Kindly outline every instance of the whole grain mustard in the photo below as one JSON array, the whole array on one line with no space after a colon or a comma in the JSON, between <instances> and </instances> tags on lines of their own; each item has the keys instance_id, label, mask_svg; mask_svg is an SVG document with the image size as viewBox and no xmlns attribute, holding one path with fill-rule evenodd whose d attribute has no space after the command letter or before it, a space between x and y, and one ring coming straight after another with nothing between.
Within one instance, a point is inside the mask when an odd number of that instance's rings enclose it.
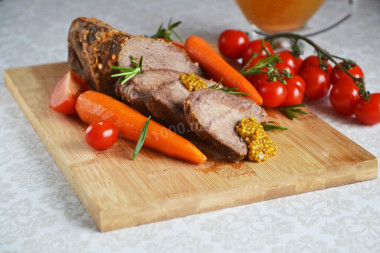
<instances>
[{"instance_id":1,"label":"whole grain mustard","mask_svg":"<svg viewBox=\"0 0 380 253\"><path fill-rule=\"evenodd\" d=\"M202 89L206 89L207 87L206 83L201 78L196 75L192 73L188 73L188 74L181 73L180 75L180 79L182 83L189 92L190 92Z\"/></svg>"},{"instance_id":2,"label":"whole grain mustard","mask_svg":"<svg viewBox=\"0 0 380 253\"><path fill-rule=\"evenodd\" d=\"M238 134L243 138L247 145L248 149L248 154L247 156L249 160L257 162L265 161L268 158L276 155L276 150L277 152L278 147L269 137L265 131L260 123L254 118L250 117L251 118L243 118L240 122L235 129L237 134Z\"/></svg>"}]
</instances>

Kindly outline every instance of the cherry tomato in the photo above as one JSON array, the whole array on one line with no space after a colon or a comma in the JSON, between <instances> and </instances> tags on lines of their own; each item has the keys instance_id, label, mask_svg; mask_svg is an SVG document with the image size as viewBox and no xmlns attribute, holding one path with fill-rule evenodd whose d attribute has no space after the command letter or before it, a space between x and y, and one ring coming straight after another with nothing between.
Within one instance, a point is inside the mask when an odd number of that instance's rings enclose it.
<instances>
[{"instance_id":1,"label":"cherry tomato","mask_svg":"<svg viewBox=\"0 0 380 253\"><path fill-rule=\"evenodd\" d=\"M258 53L259 56L266 56L266 54L264 50L262 50L261 40L254 40L250 42L243 55L243 63L246 64L254 53ZM267 51L271 54L275 53L274 52L269 42L265 41L264 40L264 45Z\"/></svg>"},{"instance_id":2,"label":"cherry tomato","mask_svg":"<svg viewBox=\"0 0 380 253\"><path fill-rule=\"evenodd\" d=\"M373 125L379 123L380 123L380 93L372 93L368 102L366 99L360 98L356 104L354 109L354 113L357 119L362 123L366 125Z\"/></svg>"},{"instance_id":3,"label":"cherry tomato","mask_svg":"<svg viewBox=\"0 0 380 253\"><path fill-rule=\"evenodd\" d=\"M303 78L298 75L294 74L291 78L287 78L285 79L288 85L289 84L293 84L297 85L302 93L303 94L304 94L305 88L306 85L304 80L303 79Z\"/></svg>"},{"instance_id":4,"label":"cherry tomato","mask_svg":"<svg viewBox=\"0 0 380 253\"><path fill-rule=\"evenodd\" d=\"M266 80L267 76L265 75L260 78L260 81L258 81L258 85L257 89L263 99L263 105L264 105L268 107L275 107L279 106L284 103L285 100L287 95L287 91L284 84L281 83L277 81L274 81L270 82Z\"/></svg>"},{"instance_id":5,"label":"cherry tomato","mask_svg":"<svg viewBox=\"0 0 380 253\"><path fill-rule=\"evenodd\" d=\"M284 51L282 51L278 52L279 55L283 63L287 65L288 65L291 69L292 67L294 74L297 67L297 62L296 58L292 55L290 51L286 50Z\"/></svg>"},{"instance_id":6,"label":"cherry tomato","mask_svg":"<svg viewBox=\"0 0 380 253\"><path fill-rule=\"evenodd\" d=\"M87 85L79 76L72 72L68 72L58 83L50 96L49 101L49 107L55 111L60 113L67 114L75 114L76 112L75 106L77 99L80 94L88 89Z\"/></svg>"},{"instance_id":7,"label":"cherry tomato","mask_svg":"<svg viewBox=\"0 0 380 253\"><path fill-rule=\"evenodd\" d=\"M90 124L87 128L85 134L85 139L88 144L92 147L98 150L102 150L106 149L110 147L116 142L118 135L118 130L116 126L112 123L107 121L101 121Z\"/></svg>"},{"instance_id":8,"label":"cherry tomato","mask_svg":"<svg viewBox=\"0 0 380 253\"><path fill-rule=\"evenodd\" d=\"M314 55L311 55L303 60L300 71L305 68L311 66L319 67L319 60L318 56ZM332 69L332 65L325 60L323 60L323 63L327 64L328 68L328 70L327 72L329 76Z\"/></svg>"},{"instance_id":9,"label":"cherry tomato","mask_svg":"<svg viewBox=\"0 0 380 253\"><path fill-rule=\"evenodd\" d=\"M338 82L343 79L348 79L352 80L351 78L336 65L332 70L330 74L330 81L332 85L336 84ZM362 70L359 65L355 65L355 66L349 69L346 70L355 77L357 78L364 77L363 71ZM343 62L341 62L340 65L343 65Z\"/></svg>"},{"instance_id":10,"label":"cherry tomato","mask_svg":"<svg viewBox=\"0 0 380 253\"><path fill-rule=\"evenodd\" d=\"M279 73L283 72L280 70L286 70L288 73L293 75L294 73L295 75L294 70L294 69L285 63L283 62L279 62L275 64L275 66L279 71Z\"/></svg>"},{"instance_id":11,"label":"cherry tomato","mask_svg":"<svg viewBox=\"0 0 380 253\"><path fill-rule=\"evenodd\" d=\"M359 88L350 78L345 80L341 80L334 85L331 90L329 97L331 104L335 111L342 115L347 116L354 114L354 108L356 103L359 99Z\"/></svg>"},{"instance_id":12,"label":"cherry tomato","mask_svg":"<svg viewBox=\"0 0 380 253\"><path fill-rule=\"evenodd\" d=\"M287 83L289 84L285 85L287 91L287 95L285 101L280 105L283 106L289 106L299 104L301 104L303 100L303 94L300 89L296 84L292 83Z\"/></svg>"},{"instance_id":13,"label":"cherry tomato","mask_svg":"<svg viewBox=\"0 0 380 253\"><path fill-rule=\"evenodd\" d=\"M254 85L261 76L265 74L255 74L257 75L245 76L246 78L247 79ZM247 69L252 68L257 62L266 57L262 57L258 56L254 58L253 58L249 65L244 69Z\"/></svg>"},{"instance_id":14,"label":"cherry tomato","mask_svg":"<svg viewBox=\"0 0 380 253\"><path fill-rule=\"evenodd\" d=\"M266 74L256 74L258 75L246 76L246 77L256 89L257 90L261 83L261 81L260 83L261 78L268 78Z\"/></svg>"},{"instance_id":15,"label":"cherry tomato","mask_svg":"<svg viewBox=\"0 0 380 253\"><path fill-rule=\"evenodd\" d=\"M243 54L245 51L249 43L249 39L248 37L243 31L229 29L224 31L220 34L218 41L218 47L220 52L227 58L236 60L237 59L242 58Z\"/></svg>"},{"instance_id":16,"label":"cherry tomato","mask_svg":"<svg viewBox=\"0 0 380 253\"><path fill-rule=\"evenodd\" d=\"M306 85L305 87L305 91L304 96L305 97L309 99L320 99L322 98L328 93L330 85L328 74L322 69L318 67L310 66L309 67L303 68L299 74L304 80Z\"/></svg>"},{"instance_id":17,"label":"cherry tomato","mask_svg":"<svg viewBox=\"0 0 380 253\"><path fill-rule=\"evenodd\" d=\"M295 72L297 75L300 71L303 61L303 59L299 57L297 57L295 58L296 62Z\"/></svg>"}]
</instances>

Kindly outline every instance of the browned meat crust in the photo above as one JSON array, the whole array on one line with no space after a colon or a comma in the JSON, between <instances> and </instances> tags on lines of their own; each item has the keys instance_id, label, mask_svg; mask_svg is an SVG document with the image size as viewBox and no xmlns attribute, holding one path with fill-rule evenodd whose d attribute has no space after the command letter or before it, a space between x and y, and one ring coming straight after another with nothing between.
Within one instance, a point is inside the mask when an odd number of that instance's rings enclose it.
<instances>
[{"instance_id":1,"label":"browned meat crust","mask_svg":"<svg viewBox=\"0 0 380 253\"><path fill-rule=\"evenodd\" d=\"M68 39L68 62L72 71L76 73L84 79L91 89L114 96L115 95L114 86L116 80L110 76L117 71L110 69L110 65L118 65L118 58L123 42L130 37L130 35L121 31L115 29L101 21L94 18L79 17L73 21L69 30Z\"/></svg>"}]
</instances>

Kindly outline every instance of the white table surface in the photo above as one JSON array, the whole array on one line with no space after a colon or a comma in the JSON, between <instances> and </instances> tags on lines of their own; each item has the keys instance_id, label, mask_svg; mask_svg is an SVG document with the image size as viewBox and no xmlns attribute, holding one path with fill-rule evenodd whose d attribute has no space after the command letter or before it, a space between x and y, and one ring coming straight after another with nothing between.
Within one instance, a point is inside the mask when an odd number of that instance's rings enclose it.
<instances>
[{"instance_id":1,"label":"white table surface","mask_svg":"<svg viewBox=\"0 0 380 253\"><path fill-rule=\"evenodd\" d=\"M380 179L252 204L104 233L100 233L4 84L4 79L0 79L0 252L212 252L380 252ZM94 16L118 28L133 34L153 34L161 22L167 23L170 17L184 22L178 30L183 39L192 34L204 37L207 41L216 42L219 33L228 27L248 30L249 26L232 0L192 1L176 0L152 1L98 1L0 0L0 69L66 61L67 54L66 36L71 20L79 16ZM356 60L365 72L368 88L371 92L380 92L380 0L362 0L354 16L337 28L312 38L332 53ZM321 118L376 156L380 159L380 124L371 127L358 124L354 118L342 118L332 111L327 99L310 104L309 108Z\"/></svg>"}]
</instances>

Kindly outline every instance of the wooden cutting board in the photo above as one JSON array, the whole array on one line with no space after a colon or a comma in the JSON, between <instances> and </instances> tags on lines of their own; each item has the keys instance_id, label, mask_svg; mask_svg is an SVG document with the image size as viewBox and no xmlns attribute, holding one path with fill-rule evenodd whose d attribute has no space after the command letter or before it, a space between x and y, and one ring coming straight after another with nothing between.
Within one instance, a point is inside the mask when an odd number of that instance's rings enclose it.
<instances>
[{"instance_id":1,"label":"wooden cutting board","mask_svg":"<svg viewBox=\"0 0 380 253\"><path fill-rule=\"evenodd\" d=\"M9 69L4 72L6 84L21 108L75 192L101 231L108 231L141 224L250 203L373 179L377 177L378 162L375 157L312 113L303 116L296 120L290 120L274 110L268 110L269 118L290 129L286 131L269 132L270 136L279 146L278 155L262 163L255 163L246 161L238 163L225 163L210 159L205 164L196 165L167 157L144 147L135 161L130 161L135 144L120 138L110 150L96 151L87 145L84 139L85 124L81 122L77 116L67 116L56 113L48 108L48 98L56 84L68 70L66 62L48 65Z\"/></svg>"}]
</instances>

